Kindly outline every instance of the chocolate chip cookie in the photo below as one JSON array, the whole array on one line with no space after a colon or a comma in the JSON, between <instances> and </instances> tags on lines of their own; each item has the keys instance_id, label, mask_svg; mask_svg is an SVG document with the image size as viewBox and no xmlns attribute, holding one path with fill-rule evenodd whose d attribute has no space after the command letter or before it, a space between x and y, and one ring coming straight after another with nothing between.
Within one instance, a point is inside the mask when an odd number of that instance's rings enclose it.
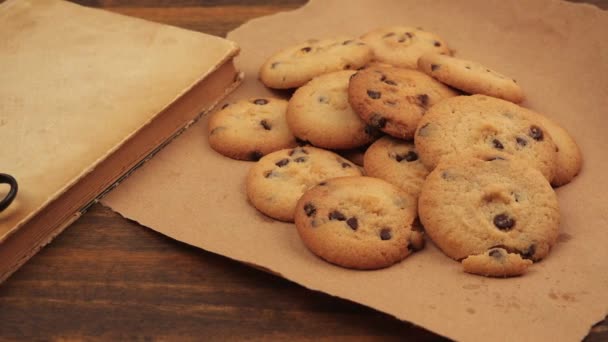
<instances>
[{"instance_id":1,"label":"chocolate chip cookie","mask_svg":"<svg viewBox=\"0 0 608 342\"><path fill-rule=\"evenodd\" d=\"M507 276L519 274L524 271L527 263L509 255L517 254L523 259L537 261L546 257L558 237L560 214L556 195L546 178L535 168L528 166L526 162L501 152L493 153L473 153L445 158L428 176L422 188L419 199L419 217L427 233L439 248L447 255L456 260L470 259L465 263L466 271L475 273L494 276Z\"/></svg>"},{"instance_id":2,"label":"chocolate chip cookie","mask_svg":"<svg viewBox=\"0 0 608 342\"><path fill-rule=\"evenodd\" d=\"M447 54L451 53L445 41L436 34L418 28L402 26L390 26L376 29L365 34L360 38L372 48L374 55L374 60L396 66L407 68L416 69L418 58L425 53L432 52Z\"/></svg>"},{"instance_id":3,"label":"chocolate chip cookie","mask_svg":"<svg viewBox=\"0 0 608 342\"><path fill-rule=\"evenodd\" d=\"M299 198L307 189L330 178L346 176L358 176L362 174L358 167L335 153L310 146L305 146L292 149L285 149L268 154L253 165L248 174L246 182L246 193L253 206L266 215L282 221L293 222L294 216L294 209Z\"/></svg>"},{"instance_id":4,"label":"chocolate chip cookie","mask_svg":"<svg viewBox=\"0 0 608 342\"><path fill-rule=\"evenodd\" d=\"M502 152L523 159L530 165L538 169L548 180L552 180L555 171L556 147L550 135L535 114L529 110L507 101L483 95L460 96L447 99L432 107L420 121L415 138L415 144L422 162L429 170L433 169L443 157L468 151L487 152L487 153Z\"/></svg>"},{"instance_id":5,"label":"chocolate chip cookie","mask_svg":"<svg viewBox=\"0 0 608 342\"><path fill-rule=\"evenodd\" d=\"M347 69L358 69L370 61L373 55L371 48L360 40L347 37L339 37L330 39L312 39L280 51L271 56L262 66L259 72L259 79L268 87L278 89L286 89L302 86L313 78L322 74Z\"/></svg>"},{"instance_id":6,"label":"chocolate chip cookie","mask_svg":"<svg viewBox=\"0 0 608 342\"><path fill-rule=\"evenodd\" d=\"M414 143L393 138L389 136L385 136L372 144L365 153L364 160L364 171L367 176L379 178L399 187L417 198L424 180L429 172L419 159Z\"/></svg>"},{"instance_id":7,"label":"chocolate chip cookie","mask_svg":"<svg viewBox=\"0 0 608 342\"><path fill-rule=\"evenodd\" d=\"M435 53L428 53L421 56L418 61L418 69L440 81L453 87L464 91L470 94L482 94L499 98L516 103L521 102L524 98L523 92L521 88L515 80L475 62L446 55Z\"/></svg>"},{"instance_id":8,"label":"chocolate chip cookie","mask_svg":"<svg viewBox=\"0 0 608 342\"><path fill-rule=\"evenodd\" d=\"M576 142L566 129L550 118L543 115L539 114L534 116L548 132L551 136L556 146L556 155L555 172L551 184L556 187L564 185L568 183L576 177L581 170L583 161L582 154Z\"/></svg>"},{"instance_id":9,"label":"chocolate chip cookie","mask_svg":"<svg viewBox=\"0 0 608 342\"><path fill-rule=\"evenodd\" d=\"M315 146L330 149L351 149L373 142L381 133L377 129L370 127L354 112L348 101L348 93L349 79L356 71L345 70L326 74L317 77L298 89L289 100L286 117L288 125L295 136L300 139L309 142Z\"/></svg>"},{"instance_id":10,"label":"chocolate chip cookie","mask_svg":"<svg viewBox=\"0 0 608 342\"><path fill-rule=\"evenodd\" d=\"M386 267L402 260L414 251L421 249L424 244L423 233L412 228L416 214L416 198L389 183L379 179L368 177L342 177L328 180L308 190L297 203L295 214L295 223L300 237L309 250L328 262L348 268L363 269L374 269Z\"/></svg>"},{"instance_id":11,"label":"chocolate chip cookie","mask_svg":"<svg viewBox=\"0 0 608 342\"><path fill-rule=\"evenodd\" d=\"M444 99L458 95L455 91L427 75L419 71L388 66L374 65L359 71L351 78L348 91L350 104L355 111L367 124L392 136L403 139L412 139L418 123L429 107Z\"/></svg>"},{"instance_id":12,"label":"chocolate chip cookie","mask_svg":"<svg viewBox=\"0 0 608 342\"><path fill-rule=\"evenodd\" d=\"M255 98L224 105L222 109L212 115L209 120L208 129L208 137L210 146L219 153L234 159L254 161L271 152L282 149L296 146L296 140L287 125L285 114L287 107L287 101L274 98Z\"/></svg>"}]
</instances>

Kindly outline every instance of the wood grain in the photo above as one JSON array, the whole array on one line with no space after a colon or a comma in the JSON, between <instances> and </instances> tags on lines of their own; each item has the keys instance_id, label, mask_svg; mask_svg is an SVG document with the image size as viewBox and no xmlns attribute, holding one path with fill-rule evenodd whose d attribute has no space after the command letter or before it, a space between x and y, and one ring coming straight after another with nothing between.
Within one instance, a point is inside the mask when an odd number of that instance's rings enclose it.
<instances>
[{"instance_id":1,"label":"wood grain","mask_svg":"<svg viewBox=\"0 0 608 342\"><path fill-rule=\"evenodd\" d=\"M298 285L231 260L172 240L122 217L101 205L96 205L0 287L0 340L240 340L244 339L263 340L394 340L431 341L444 340L440 336L357 304L306 289ZM304 0L242 1L150 0L79 0L74 2L146 19L222 36L248 19L295 8L303 4ZM603 321L592 329L587 341L608 341L608 321ZM608 0L586 1L608 9Z\"/></svg>"}]
</instances>

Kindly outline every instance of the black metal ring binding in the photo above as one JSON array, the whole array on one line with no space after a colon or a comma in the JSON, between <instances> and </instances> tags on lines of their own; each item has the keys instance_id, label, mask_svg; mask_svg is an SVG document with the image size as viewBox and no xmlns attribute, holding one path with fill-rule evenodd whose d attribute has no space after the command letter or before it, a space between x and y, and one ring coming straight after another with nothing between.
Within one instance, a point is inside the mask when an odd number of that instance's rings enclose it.
<instances>
[{"instance_id":1,"label":"black metal ring binding","mask_svg":"<svg viewBox=\"0 0 608 342\"><path fill-rule=\"evenodd\" d=\"M10 185L10 189L8 193L0 202L0 212L1 212L10 206L10 205L16 197L18 189L18 184L15 178L8 174L0 173L0 184L6 184Z\"/></svg>"}]
</instances>

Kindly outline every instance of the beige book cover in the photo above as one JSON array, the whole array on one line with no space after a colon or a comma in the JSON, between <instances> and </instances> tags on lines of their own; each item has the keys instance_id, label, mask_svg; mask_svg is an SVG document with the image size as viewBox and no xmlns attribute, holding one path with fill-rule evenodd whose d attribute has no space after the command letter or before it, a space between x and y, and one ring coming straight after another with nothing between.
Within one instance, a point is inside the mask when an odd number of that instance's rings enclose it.
<instances>
[{"instance_id":1,"label":"beige book cover","mask_svg":"<svg viewBox=\"0 0 608 342\"><path fill-rule=\"evenodd\" d=\"M8 0L0 5L0 172L14 177L18 183L17 197L0 215L0 280L4 278L77 217L87 205L109 186L226 95L240 79L231 59L239 52L236 44L222 38L85 7L59 0ZM0 200L10 192L7 184L0 184Z\"/></svg>"}]
</instances>

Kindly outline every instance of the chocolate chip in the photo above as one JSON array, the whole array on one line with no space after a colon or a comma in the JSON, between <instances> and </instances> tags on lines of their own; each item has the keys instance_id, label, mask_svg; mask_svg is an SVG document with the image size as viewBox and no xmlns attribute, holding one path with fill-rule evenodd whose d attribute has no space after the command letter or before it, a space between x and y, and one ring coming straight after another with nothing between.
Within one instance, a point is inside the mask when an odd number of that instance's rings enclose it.
<instances>
[{"instance_id":1,"label":"chocolate chip","mask_svg":"<svg viewBox=\"0 0 608 342\"><path fill-rule=\"evenodd\" d=\"M253 102L254 104L259 105L266 105L268 102L268 100L264 99L255 99Z\"/></svg>"},{"instance_id":2,"label":"chocolate chip","mask_svg":"<svg viewBox=\"0 0 608 342\"><path fill-rule=\"evenodd\" d=\"M317 210L315 206L311 203L309 202L305 204L303 208L305 213L307 217L310 217L316 214Z\"/></svg>"},{"instance_id":3,"label":"chocolate chip","mask_svg":"<svg viewBox=\"0 0 608 342\"><path fill-rule=\"evenodd\" d=\"M386 78L386 75L382 75L382 78L381 76L380 81L385 83L389 85L397 85L397 82L396 82L392 80L388 80L390 79Z\"/></svg>"},{"instance_id":4,"label":"chocolate chip","mask_svg":"<svg viewBox=\"0 0 608 342\"><path fill-rule=\"evenodd\" d=\"M503 213L502 214L496 215L493 220L494 225L501 230L509 231L515 224L515 220L510 217L507 214Z\"/></svg>"},{"instance_id":5,"label":"chocolate chip","mask_svg":"<svg viewBox=\"0 0 608 342\"><path fill-rule=\"evenodd\" d=\"M491 70L490 69L486 69L486 72L491 72Z\"/></svg>"},{"instance_id":6,"label":"chocolate chip","mask_svg":"<svg viewBox=\"0 0 608 342\"><path fill-rule=\"evenodd\" d=\"M380 129L385 127L387 123L387 119L378 114L373 114L370 120L370 123L373 127L380 128Z\"/></svg>"},{"instance_id":7,"label":"chocolate chip","mask_svg":"<svg viewBox=\"0 0 608 342\"><path fill-rule=\"evenodd\" d=\"M342 168L351 168L352 166L352 165L346 162L342 162L341 164Z\"/></svg>"},{"instance_id":8,"label":"chocolate chip","mask_svg":"<svg viewBox=\"0 0 608 342\"><path fill-rule=\"evenodd\" d=\"M375 99L379 99L381 96L381 92L371 90L367 90L367 94L370 98Z\"/></svg>"},{"instance_id":9,"label":"chocolate chip","mask_svg":"<svg viewBox=\"0 0 608 342\"><path fill-rule=\"evenodd\" d=\"M323 186L327 185L327 182L325 181L323 181L317 184L320 186Z\"/></svg>"},{"instance_id":10,"label":"chocolate chip","mask_svg":"<svg viewBox=\"0 0 608 342\"><path fill-rule=\"evenodd\" d=\"M435 41L434 44L435 47L440 47L442 45L441 42L437 41Z\"/></svg>"},{"instance_id":11,"label":"chocolate chip","mask_svg":"<svg viewBox=\"0 0 608 342\"><path fill-rule=\"evenodd\" d=\"M502 251L499 249L493 249L489 251L489 256L497 259L501 259L503 256Z\"/></svg>"},{"instance_id":12,"label":"chocolate chip","mask_svg":"<svg viewBox=\"0 0 608 342\"><path fill-rule=\"evenodd\" d=\"M346 64L343 68L345 70L347 70L351 68L351 65L350 64Z\"/></svg>"},{"instance_id":13,"label":"chocolate chip","mask_svg":"<svg viewBox=\"0 0 608 342\"><path fill-rule=\"evenodd\" d=\"M555 148L555 152L559 152L559 148L557 145Z\"/></svg>"},{"instance_id":14,"label":"chocolate chip","mask_svg":"<svg viewBox=\"0 0 608 342\"><path fill-rule=\"evenodd\" d=\"M310 47L305 47L300 50L301 51L307 53L311 51L313 49Z\"/></svg>"},{"instance_id":15,"label":"chocolate chip","mask_svg":"<svg viewBox=\"0 0 608 342\"><path fill-rule=\"evenodd\" d=\"M322 95L318 97L318 102L326 104L329 103L329 98L325 96Z\"/></svg>"},{"instance_id":16,"label":"chocolate chip","mask_svg":"<svg viewBox=\"0 0 608 342\"><path fill-rule=\"evenodd\" d=\"M426 94L420 94L416 96L417 101L419 105L420 106L426 108L427 108L428 104L429 96Z\"/></svg>"},{"instance_id":17,"label":"chocolate chip","mask_svg":"<svg viewBox=\"0 0 608 342\"><path fill-rule=\"evenodd\" d=\"M346 219L345 215L340 212L336 210L330 212L328 216L330 220L332 220L345 221Z\"/></svg>"},{"instance_id":18,"label":"chocolate chip","mask_svg":"<svg viewBox=\"0 0 608 342\"><path fill-rule=\"evenodd\" d=\"M296 158L293 160L297 163L302 163L307 161L308 159L309 158L303 156L301 157Z\"/></svg>"},{"instance_id":19,"label":"chocolate chip","mask_svg":"<svg viewBox=\"0 0 608 342\"><path fill-rule=\"evenodd\" d=\"M292 149L288 154L289 156L293 156L294 154L299 153L308 154L308 151L306 149L299 147Z\"/></svg>"},{"instance_id":20,"label":"chocolate chip","mask_svg":"<svg viewBox=\"0 0 608 342\"><path fill-rule=\"evenodd\" d=\"M271 69L275 69L280 63L281 62L273 62L271 65Z\"/></svg>"},{"instance_id":21,"label":"chocolate chip","mask_svg":"<svg viewBox=\"0 0 608 342\"><path fill-rule=\"evenodd\" d=\"M492 143L494 148L501 150L505 149L504 148L503 144L497 139L493 139Z\"/></svg>"},{"instance_id":22,"label":"chocolate chip","mask_svg":"<svg viewBox=\"0 0 608 342\"><path fill-rule=\"evenodd\" d=\"M392 237L392 233L390 228L383 228L380 232L380 236L381 240L390 240Z\"/></svg>"},{"instance_id":23,"label":"chocolate chip","mask_svg":"<svg viewBox=\"0 0 608 342\"><path fill-rule=\"evenodd\" d=\"M436 64L431 64L431 71L435 71L440 68L440 65Z\"/></svg>"},{"instance_id":24,"label":"chocolate chip","mask_svg":"<svg viewBox=\"0 0 608 342\"><path fill-rule=\"evenodd\" d=\"M229 103L225 103L221 108L222 109L224 109L228 107L229 105Z\"/></svg>"},{"instance_id":25,"label":"chocolate chip","mask_svg":"<svg viewBox=\"0 0 608 342\"><path fill-rule=\"evenodd\" d=\"M253 161L257 161L261 158L263 157L263 153L259 151L252 151L249 155L249 160Z\"/></svg>"},{"instance_id":26,"label":"chocolate chip","mask_svg":"<svg viewBox=\"0 0 608 342\"><path fill-rule=\"evenodd\" d=\"M418 156L416 152L412 151L408 151L408 152L403 154L399 154L395 155L395 158L397 162L402 162L400 161L404 160L408 162L416 161L418 158Z\"/></svg>"},{"instance_id":27,"label":"chocolate chip","mask_svg":"<svg viewBox=\"0 0 608 342\"><path fill-rule=\"evenodd\" d=\"M386 34L382 37L385 38L386 38L394 36L396 34L395 32L391 32Z\"/></svg>"},{"instance_id":28,"label":"chocolate chip","mask_svg":"<svg viewBox=\"0 0 608 342\"><path fill-rule=\"evenodd\" d=\"M541 128L535 125L533 125L530 127L529 134L534 140L538 141L542 141L543 139L543 132Z\"/></svg>"},{"instance_id":29,"label":"chocolate chip","mask_svg":"<svg viewBox=\"0 0 608 342\"><path fill-rule=\"evenodd\" d=\"M531 244L526 250L520 253L521 257L525 259L532 259L535 253L536 247L534 244Z\"/></svg>"},{"instance_id":30,"label":"chocolate chip","mask_svg":"<svg viewBox=\"0 0 608 342\"><path fill-rule=\"evenodd\" d=\"M347 40L343 42L342 45L347 45L352 43L354 41L352 40Z\"/></svg>"},{"instance_id":31,"label":"chocolate chip","mask_svg":"<svg viewBox=\"0 0 608 342\"><path fill-rule=\"evenodd\" d=\"M268 121L264 119L260 121L260 125L266 130L271 130L272 128L272 126L267 122Z\"/></svg>"},{"instance_id":32,"label":"chocolate chip","mask_svg":"<svg viewBox=\"0 0 608 342\"><path fill-rule=\"evenodd\" d=\"M356 217L352 217L348 219L347 218L346 222L349 227L353 230L357 230L358 228L358 221Z\"/></svg>"},{"instance_id":33,"label":"chocolate chip","mask_svg":"<svg viewBox=\"0 0 608 342\"><path fill-rule=\"evenodd\" d=\"M517 144L523 147L527 145L527 140L523 138L519 137L516 137L516 140Z\"/></svg>"},{"instance_id":34,"label":"chocolate chip","mask_svg":"<svg viewBox=\"0 0 608 342\"><path fill-rule=\"evenodd\" d=\"M466 67L465 65L465 68L471 70L471 67L467 65Z\"/></svg>"},{"instance_id":35,"label":"chocolate chip","mask_svg":"<svg viewBox=\"0 0 608 342\"><path fill-rule=\"evenodd\" d=\"M289 159L285 158L286 159L282 159L275 163L276 166L281 167L285 166L290 162Z\"/></svg>"}]
</instances>

